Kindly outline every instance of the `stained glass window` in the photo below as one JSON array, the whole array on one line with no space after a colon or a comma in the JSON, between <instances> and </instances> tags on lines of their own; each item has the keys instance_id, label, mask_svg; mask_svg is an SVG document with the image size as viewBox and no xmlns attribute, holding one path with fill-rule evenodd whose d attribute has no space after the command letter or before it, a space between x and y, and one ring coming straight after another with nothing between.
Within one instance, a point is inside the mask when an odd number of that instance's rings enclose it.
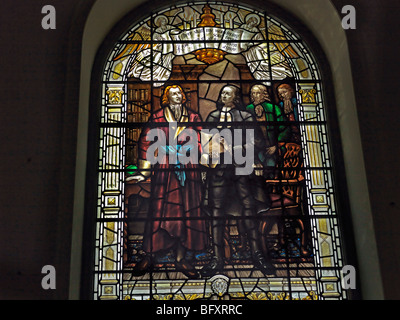
<instances>
[{"instance_id":1,"label":"stained glass window","mask_svg":"<svg viewBox=\"0 0 400 320\"><path fill-rule=\"evenodd\" d=\"M93 298L98 299L152 300L233 299L271 300L276 299L344 299L348 296L340 281L340 273L343 263L341 234L339 225L324 96L326 85L322 82L316 59L301 38L286 24L270 13L235 4L209 1L171 6L152 13L141 21L132 25L116 42L107 59L102 77L100 129Z\"/></svg>"}]
</instances>

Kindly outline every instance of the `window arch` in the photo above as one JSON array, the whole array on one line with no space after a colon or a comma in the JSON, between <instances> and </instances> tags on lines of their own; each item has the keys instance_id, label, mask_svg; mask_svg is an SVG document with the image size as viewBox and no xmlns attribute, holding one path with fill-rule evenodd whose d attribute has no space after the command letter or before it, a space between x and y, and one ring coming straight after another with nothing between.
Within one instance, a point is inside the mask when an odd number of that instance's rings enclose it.
<instances>
[{"instance_id":1,"label":"window arch","mask_svg":"<svg viewBox=\"0 0 400 320\"><path fill-rule=\"evenodd\" d=\"M97 221L98 232L97 271L102 275L95 280L98 297L149 297L149 294L131 287L130 280L123 281L123 275L129 273L125 248L129 247L126 221L137 222L141 220L127 218L126 213L130 204L126 198L126 174L137 169L125 166L138 164L134 150L136 139L131 137L134 131L142 126L128 117L147 117L145 113L153 114L157 109L157 100L162 94L162 87L172 78L187 90L191 107L206 119L206 114L215 109L215 105L209 106L210 101L215 103L218 90L213 93L211 87L228 83L240 86L247 105L251 105L250 89L252 85L260 82L267 86L274 102L279 106L279 99L275 88L285 83L294 89L298 112L294 124L285 118L284 124L298 130L301 134L299 158L303 166L294 170L303 173L305 195L302 199L307 212L300 220L303 225L309 222L312 254L307 257L313 266L291 267L295 253L278 253L285 260L279 268L293 271L296 276L289 274L272 276L274 280L283 280L273 289L270 284L258 285L255 289L254 283L243 289L243 279L252 279L255 283L270 282L271 278L262 276L237 276L229 277L227 293L234 297L253 295L260 298L264 295L270 297L283 292L292 299L334 297L344 298L347 294L340 288L339 271L343 263L335 205L335 198L326 128L324 89L315 60L303 42L275 17L264 12L229 4L216 6L210 1L210 8L216 22L222 22L213 12L234 12L233 25L245 31L246 15L257 15L259 23L264 21L265 32L253 32L252 37L229 40L224 39L220 44L249 44L254 46L242 52L232 52L229 63L237 69L236 73L227 67L217 78L210 70L230 58L226 56L219 62L211 63L199 61L191 55L192 49L180 56L170 57L170 66L165 62L168 58L160 54L161 60L150 61L148 65L155 64L166 78L155 77L155 73L146 71L146 65L141 58L137 64L140 81L132 81L124 70L132 65L129 59L134 57L131 51L122 65L118 58L131 45L138 45L132 39L139 34L142 38L139 45L145 44L144 34L137 31L147 25L145 20L131 28L116 46L107 63L103 79L102 95L101 132L100 144L101 148ZM254 60L261 52L246 57L243 52L249 53L253 48L258 49L264 43L271 44L263 51L268 53L265 59ZM198 281L205 297L211 296L214 291L211 282L208 289L204 290L207 278ZM147 19L150 33L156 34L156 14ZM177 34L198 29L194 23L187 29L176 23ZM145 99L152 96L152 102L147 109L134 101ZM147 39L150 47L141 50L155 51L157 42L151 36ZM186 41L163 39L165 43L174 46L174 50ZM199 50L210 49L218 39L212 38L212 42L200 44ZM194 293L180 287L180 291L171 294L187 296ZM205 13L204 5L195 5L198 16ZM216 31L224 28L220 26L207 26L200 28ZM183 15L188 12L180 5L173 8ZM234 266L249 264L248 260L239 260ZM233 55L242 55L241 63L234 61ZM172 21L174 16L167 10L164 14ZM281 176L275 180L282 185L285 179ZM270 123L277 131L279 127L276 121ZM204 78L188 79L197 73L198 78L205 74ZM225 31L237 28L229 28L230 20L225 26ZM187 32L189 37L197 37L196 33ZM278 175L286 170L279 166ZM284 190L278 192L281 202ZM308 275L304 276L300 269L307 270ZM181 278L170 283L183 283ZM253 38L258 33L262 34L260 39ZM153 84L148 88L144 86L146 82ZM158 269L165 273L165 265ZM216 278L223 283L227 278ZM235 278L239 289L234 289ZM200 39L188 38L194 43ZM279 70L284 70L285 76L280 75ZM281 145L284 155L287 147ZM185 63L175 63L183 58ZM287 234L279 233L293 241ZM304 249L300 244L295 249ZM209 99L204 92L210 92ZM230 229L236 228L228 223ZM256 273L249 267L250 273ZM277 166L284 164L278 161ZM162 291L157 296L162 297Z\"/></svg>"}]
</instances>

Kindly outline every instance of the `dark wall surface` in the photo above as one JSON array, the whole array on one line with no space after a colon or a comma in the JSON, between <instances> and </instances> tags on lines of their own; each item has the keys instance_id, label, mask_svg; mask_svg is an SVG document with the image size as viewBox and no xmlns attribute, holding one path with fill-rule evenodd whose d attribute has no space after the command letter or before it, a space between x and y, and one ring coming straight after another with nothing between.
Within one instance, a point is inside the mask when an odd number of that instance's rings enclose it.
<instances>
[{"instance_id":1,"label":"dark wall surface","mask_svg":"<svg viewBox=\"0 0 400 320\"><path fill-rule=\"evenodd\" d=\"M0 125L2 157L0 187L1 240L0 261L0 299L68 299L70 250L75 171L75 161L79 87L80 49L84 23L93 1L67 0L54 0L50 2L57 10L57 30L44 30L41 25L43 15L40 11L47 1L3 0L0 12L0 30L1 110ZM339 12L344 5L353 5L357 11L357 29L346 31L348 39L368 182L385 294L386 299L400 299L400 243L399 184L400 179L397 137L399 113L397 98L399 70L398 56L400 27L397 21L400 4L397 0L366 1L333 0ZM55 265L57 272L57 290L43 290L41 286L42 275L41 270L44 265Z\"/></svg>"},{"instance_id":2,"label":"dark wall surface","mask_svg":"<svg viewBox=\"0 0 400 320\"><path fill-rule=\"evenodd\" d=\"M71 31L83 33L83 23L79 20L86 17L89 1L81 7L79 0L51 1L56 10L56 30L44 30L41 23L44 16L41 12L43 6L50 3L43 1L16 0L18 1L2 1L0 13L0 32L1 54L0 62L1 78L0 90L3 97L1 108L4 112L0 120L1 143L2 153L0 187L1 216L0 233L1 240L0 261L0 299L68 299L69 264L71 233L78 104L80 45L81 37L75 33L70 35ZM43 290L41 286L42 277L41 270L44 265L54 265L57 271L57 290ZM67 83L67 72L77 72L76 83ZM69 56L71 38L76 40L73 56ZM76 103L67 105L65 100L72 101L70 96L66 100L67 95L74 95ZM70 132L64 140L64 130ZM81 15L75 15L78 10L82 10Z\"/></svg>"},{"instance_id":3,"label":"dark wall surface","mask_svg":"<svg viewBox=\"0 0 400 320\"><path fill-rule=\"evenodd\" d=\"M398 272L400 268L400 235L399 231L400 223L400 211L399 186L400 172L398 140L400 109L393 93L397 92L400 72L400 65L398 61L400 26L395 16L400 12L400 2L393 0L359 1L336 0L333 2L339 13L344 5L352 5L356 8L357 16L357 28L353 30L346 30L353 74L354 87L356 99L370 198L373 216L385 298L390 299L400 299L400 276Z\"/></svg>"}]
</instances>

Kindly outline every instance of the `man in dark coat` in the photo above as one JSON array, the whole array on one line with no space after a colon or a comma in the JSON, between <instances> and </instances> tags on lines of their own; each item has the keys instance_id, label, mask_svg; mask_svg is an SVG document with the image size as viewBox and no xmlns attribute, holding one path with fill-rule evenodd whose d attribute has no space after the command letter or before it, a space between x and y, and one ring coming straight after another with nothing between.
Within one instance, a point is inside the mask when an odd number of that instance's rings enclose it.
<instances>
[{"instance_id":1,"label":"man in dark coat","mask_svg":"<svg viewBox=\"0 0 400 320\"><path fill-rule=\"evenodd\" d=\"M266 274L274 273L274 268L271 263L267 262L262 254L257 231L257 221L255 217L258 212L253 190L253 173L247 174L238 174L237 167L241 165L234 156L238 154L247 154L249 159L254 159L254 149L262 148L263 140L258 132L257 126L254 126L254 117L248 112L244 111L241 101L240 89L235 86L227 85L221 91L216 110L210 113L205 122L216 123L214 127L228 128L232 130L240 131L243 139L237 139L237 134L232 134L235 138L231 145L224 148L224 153L229 152L233 153L233 159L232 163L223 162L226 158L220 154L221 161L212 167L207 173L206 183L207 187L207 209L211 216L212 247L214 254L209 264L201 269L201 274L206 277L222 271L224 264L224 241L225 219L233 214L226 209L236 197L240 203L239 219L242 231L246 233L254 266ZM249 140L247 129L252 129L254 133ZM231 193L232 188L235 194Z\"/></svg>"}]
</instances>

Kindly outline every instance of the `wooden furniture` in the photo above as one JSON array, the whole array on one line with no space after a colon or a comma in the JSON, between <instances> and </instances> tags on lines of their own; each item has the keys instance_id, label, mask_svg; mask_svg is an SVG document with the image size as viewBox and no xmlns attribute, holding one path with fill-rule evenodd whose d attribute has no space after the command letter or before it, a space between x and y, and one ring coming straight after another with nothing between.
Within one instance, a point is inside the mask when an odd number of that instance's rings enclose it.
<instances>
[{"instance_id":1,"label":"wooden furniture","mask_svg":"<svg viewBox=\"0 0 400 320\"><path fill-rule=\"evenodd\" d=\"M260 229L263 239L264 250L267 254L270 249L267 244L274 238L278 238L278 246L283 247L286 245L288 240L293 241L295 237L300 237L300 255L304 256L308 254L306 247L306 230L304 222L305 216L303 212L303 191L305 181L302 170L303 168L301 156L301 146L295 143L279 143L279 154L275 178L266 181L270 188L271 208L264 215L264 219L260 225Z\"/></svg>"}]
</instances>

